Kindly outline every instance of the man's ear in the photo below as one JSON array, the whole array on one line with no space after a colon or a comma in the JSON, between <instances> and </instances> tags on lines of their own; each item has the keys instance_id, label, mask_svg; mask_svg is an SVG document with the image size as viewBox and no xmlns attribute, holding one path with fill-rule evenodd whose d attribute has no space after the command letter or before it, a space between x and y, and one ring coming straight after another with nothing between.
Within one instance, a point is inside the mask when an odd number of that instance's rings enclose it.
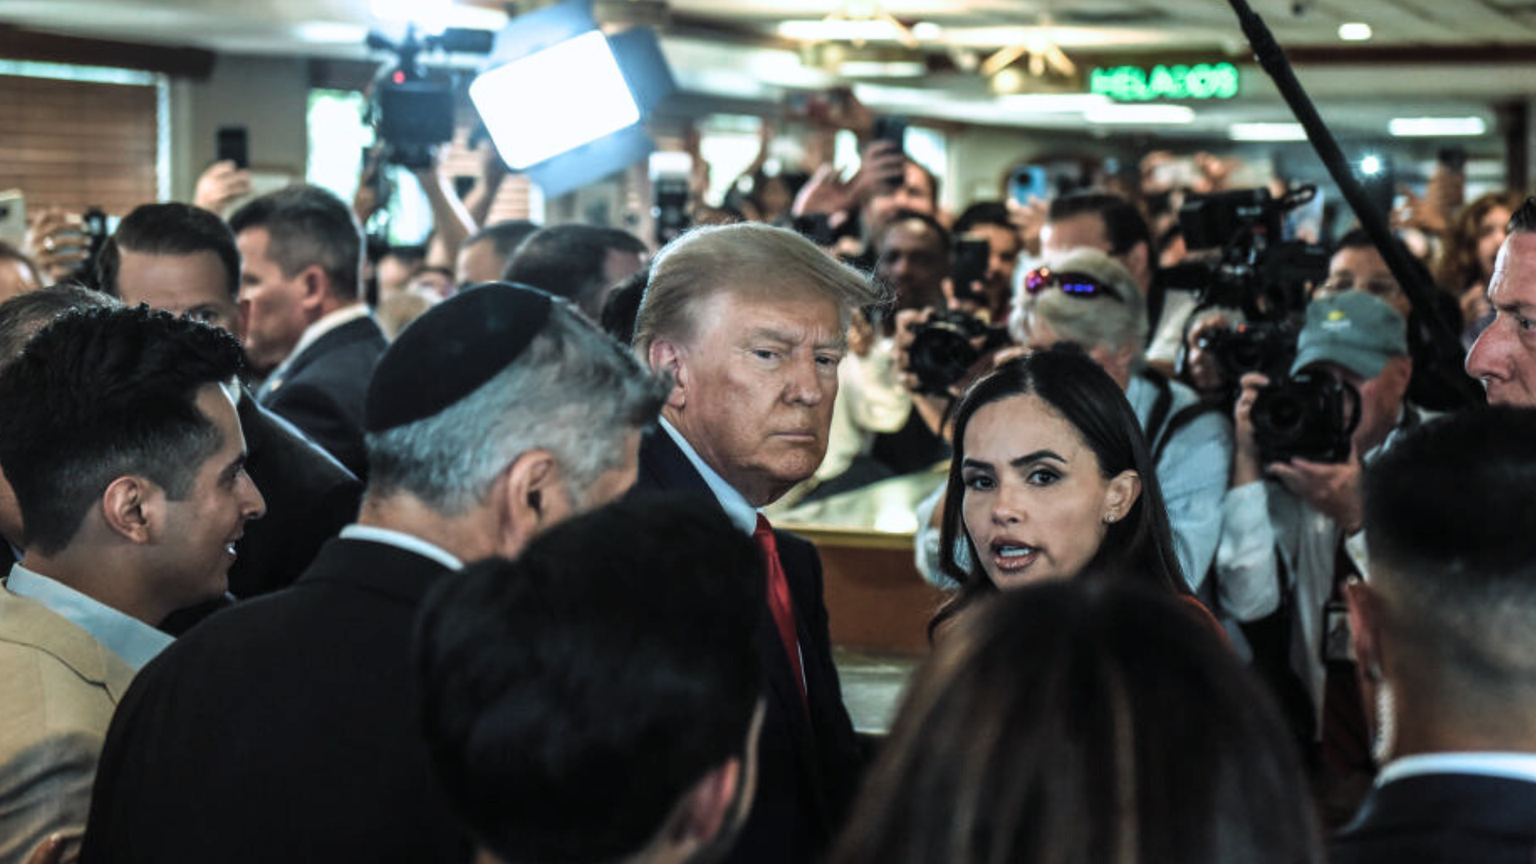
<instances>
[{"instance_id":1,"label":"man's ear","mask_svg":"<svg viewBox=\"0 0 1536 864\"><path fill-rule=\"evenodd\" d=\"M108 528L117 535L137 545L145 545L156 539L165 524L167 500L163 490L156 484L143 477L132 475L125 475L114 480L104 491L100 501L103 518Z\"/></svg>"},{"instance_id":2,"label":"man's ear","mask_svg":"<svg viewBox=\"0 0 1536 864\"><path fill-rule=\"evenodd\" d=\"M1105 508L1104 513L1105 521L1112 522L1122 520L1134 505L1141 493L1142 484L1139 474L1132 470L1125 470L1110 480L1105 493Z\"/></svg>"},{"instance_id":3,"label":"man's ear","mask_svg":"<svg viewBox=\"0 0 1536 864\"><path fill-rule=\"evenodd\" d=\"M661 835L676 847L681 847L678 860L687 860L693 851L708 844L720 834L731 812L743 779L743 768L741 758L733 756L711 769L684 794L671 813Z\"/></svg>"},{"instance_id":4,"label":"man's ear","mask_svg":"<svg viewBox=\"0 0 1536 864\"><path fill-rule=\"evenodd\" d=\"M1131 249L1124 253L1125 268L1130 272L1137 283L1138 290L1146 294L1149 289L1143 286L1150 284L1151 270L1151 254L1149 244L1143 241L1135 244ZM1152 322L1154 326L1158 322Z\"/></svg>"},{"instance_id":5,"label":"man's ear","mask_svg":"<svg viewBox=\"0 0 1536 864\"><path fill-rule=\"evenodd\" d=\"M308 311L318 310L324 303L330 291L329 278L319 265L309 265L297 277L301 282L302 290L301 305Z\"/></svg>"},{"instance_id":6,"label":"man's ear","mask_svg":"<svg viewBox=\"0 0 1536 864\"><path fill-rule=\"evenodd\" d=\"M520 454L503 472L503 482L499 484L501 500L497 509L499 524L498 552L505 557L514 557L522 551L538 532L571 514L573 509L558 460L549 450L535 449Z\"/></svg>"},{"instance_id":7,"label":"man's ear","mask_svg":"<svg viewBox=\"0 0 1536 864\"><path fill-rule=\"evenodd\" d=\"M648 365L654 372L668 374L672 382L672 387L665 405L679 411L685 406L687 389L690 378L685 360L685 352L682 347L668 340L656 339L650 343L647 354Z\"/></svg>"}]
</instances>

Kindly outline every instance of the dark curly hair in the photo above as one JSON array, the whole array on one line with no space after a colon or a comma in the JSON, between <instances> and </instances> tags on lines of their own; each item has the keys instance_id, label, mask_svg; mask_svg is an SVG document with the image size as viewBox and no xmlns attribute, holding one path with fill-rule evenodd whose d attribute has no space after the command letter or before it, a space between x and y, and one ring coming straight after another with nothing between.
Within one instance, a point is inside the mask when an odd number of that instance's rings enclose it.
<instances>
[{"instance_id":1,"label":"dark curly hair","mask_svg":"<svg viewBox=\"0 0 1536 864\"><path fill-rule=\"evenodd\" d=\"M0 465L14 488L24 524L26 545L51 555L69 544L90 507L117 476L140 474L165 489L173 500L188 494L200 464L222 444L218 430L194 403L201 386L234 381L242 363L240 345L231 335L207 325L141 306L84 309L65 313L38 332L0 373Z\"/></svg>"}]
</instances>

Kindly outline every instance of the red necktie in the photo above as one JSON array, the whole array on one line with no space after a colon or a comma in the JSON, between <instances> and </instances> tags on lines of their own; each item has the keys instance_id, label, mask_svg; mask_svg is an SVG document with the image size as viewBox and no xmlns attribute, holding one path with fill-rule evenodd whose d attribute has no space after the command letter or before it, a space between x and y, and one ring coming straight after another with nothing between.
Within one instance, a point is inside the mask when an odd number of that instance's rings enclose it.
<instances>
[{"instance_id":1,"label":"red necktie","mask_svg":"<svg viewBox=\"0 0 1536 864\"><path fill-rule=\"evenodd\" d=\"M808 700L798 644L794 612L786 575L779 556L773 531L765 517L759 513L754 538L763 550L767 572L767 594L769 607L780 636L805 708L808 713Z\"/></svg>"}]
</instances>

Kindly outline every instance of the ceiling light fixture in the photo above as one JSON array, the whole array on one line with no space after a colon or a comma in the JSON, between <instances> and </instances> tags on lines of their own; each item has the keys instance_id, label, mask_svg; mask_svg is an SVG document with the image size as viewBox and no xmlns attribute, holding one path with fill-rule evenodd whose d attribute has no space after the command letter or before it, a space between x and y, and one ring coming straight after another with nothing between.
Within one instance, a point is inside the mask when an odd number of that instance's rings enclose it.
<instances>
[{"instance_id":1,"label":"ceiling light fixture","mask_svg":"<svg viewBox=\"0 0 1536 864\"><path fill-rule=\"evenodd\" d=\"M1010 112L1041 114L1075 113L1110 107L1114 104L1106 97L1097 94L1045 93L1034 94L1013 94L1003 96L997 99L997 106Z\"/></svg>"},{"instance_id":2,"label":"ceiling light fixture","mask_svg":"<svg viewBox=\"0 0 1536 864\"><path fill-rule=\"evenodd\" d=\"M1483 135L1488 127L1486 123L1481 117L1419 117L1415 118L1394 118L1389 121L1388 130L1393 137L1471 137Z\"/></svg>"},{"instance_id":3,"label":"ceiling light fixture","mask_svg":"<svg viewBox=\"0 0 1536 864\"><path fill-rule=\"evenodd\" d=\"M1233 123L1228 128L1228 136L1231 141L1264 142L1303 141L1307 139L1304 127L1300 123L1284 122L1252 122L1250 123Z\"/></svg>"},{"instance_id":4,"label":"ceiling light fixture","mask_svg":"<svg viewBox=\"0 0 1536 864\"><path fill-rule=\"evenodd\" d=\"M1338 35L1341 40L1348 41L1369 41L1373 35L1373 31L1370 25L1364 22L1349 22L1340 25L1338 29Z\"/></svg>"},{"instance_id":5,"label":"ceiling light fixture","mask_svg":"<svg viewBox=\"0 0 1536 864\"><path fill-rule=\"evenodd\" d=\"M1103 125L1121 124L1132 125L1185 125L1194 121L1196 114L1193 109L1182 105L1113 104L1090 109L1083 114L1088 123Z\"/></svg>"},{"instance_id":6,"label":"ceiling light fixture","mask_svg":"<svg viewBox=\"0 0 1536 864\"><path fill-rule=\"evenodd\" d=\"M882 9L878 0L865 0L857 3L853 0L844 0L837 10L819 20L787 20L777 24L776 31L785 38L812 42L845 41L858 45L868 42L898 42L910 48L916 48L921 41L941 38L943 31L940 26L931 22L920 22L909 26Z\"/></svg>"}]
</instances>

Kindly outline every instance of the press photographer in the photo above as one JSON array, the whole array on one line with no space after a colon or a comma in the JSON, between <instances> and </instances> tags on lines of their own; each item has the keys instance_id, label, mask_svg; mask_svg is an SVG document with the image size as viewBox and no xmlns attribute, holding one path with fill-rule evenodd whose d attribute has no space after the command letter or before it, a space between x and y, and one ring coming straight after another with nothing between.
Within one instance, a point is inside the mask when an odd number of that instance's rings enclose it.
<instances>
[{"instance_id":1,"label":"press photographer","mask_svg":"<svg viewBox=\"0 0 1536 864\"><path fill-rule=\"evenodd\" d=\"M1223 502L1223 526L1216 561L1217 586L1223 608L1239 621L1255 622L1247 629L1256 667L1272 684L1309 758L1327 807L1348 813L1369 784L1371 766L1368 734L1351 660L1339 646L1347 645L1341 593L1345 580L1367 569L1361 525L1360 472L1403 431L1421 422L1425 413L1404 401L1413 365L1408 353L1405 319L1384 301L1362 290L1348 290L1310 303L1287 380L1277 382L1258 372L1245 374L1235 410L1235 448L1231 488Z\"/></svg>"}]
</instances>

